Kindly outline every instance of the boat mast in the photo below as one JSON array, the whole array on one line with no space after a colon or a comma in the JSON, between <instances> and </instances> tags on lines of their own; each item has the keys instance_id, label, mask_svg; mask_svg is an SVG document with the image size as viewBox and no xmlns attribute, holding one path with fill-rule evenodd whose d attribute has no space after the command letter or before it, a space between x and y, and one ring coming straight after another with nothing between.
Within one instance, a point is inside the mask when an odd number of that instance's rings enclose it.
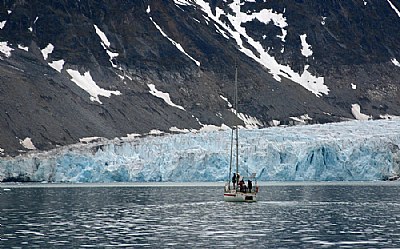
<instances>
[{"instance_id":1,"label":"boat mast","mask_svg":"<svg viewBox=\"0 0 400 249\"><path fill-rule=\"evenodd\" d=\"M237 78L238 74L237 63L235 63L235 100L235 112L236 118L238 115L238 93ZM239 171L239 162L238 145L238 125L237 122L235 126L236 144L236 176L238 175ZM240 179L237 179L237 183L239 180Z\"/></svg>"},{"instance_id":2,"label":"boat mast","mask_svg":"<svg viewBox=\"0 0 400 249\"><path fill-rule=\"evenodd\" d=\"M229 169L228 182L228 186L230 186L231 181L232 169L233 153L233 143L234 131L232 127L231 132L231 138L230 155L230 160Z\"/></svg>"}]
</instances>

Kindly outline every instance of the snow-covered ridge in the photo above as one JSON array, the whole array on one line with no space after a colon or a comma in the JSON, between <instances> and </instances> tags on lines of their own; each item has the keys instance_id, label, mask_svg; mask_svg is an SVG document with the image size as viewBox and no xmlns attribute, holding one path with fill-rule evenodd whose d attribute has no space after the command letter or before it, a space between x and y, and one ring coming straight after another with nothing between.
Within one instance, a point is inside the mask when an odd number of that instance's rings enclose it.
<instances>
[{"instance_id":1,"label":"snow-covered ridge","mask_svg":"<svg viewBox=\"0 0 400 249\"><path fill-rule=\"evenodd\" d=\"M231 9L233 14L226 13L221 9L217 7L214 15L209 3L203 0L197 0L193 1L189 0L179 0L174 3L178 5L186 5L195 4L199 6L207 16L204 17L207 19L211 19L229 33L232 38L236 41L240 51L270 70L270 72L277 81L281 81L281 77L289 78L291 80L299 84L317 96L329 93L329 89L324 83L324 78L315 76L308 71L309 65L305 65L302 74L295 72L289 65L282 65L277 62L275 58L268 54L268 49L263 48L260 42L257 41L248 35L246 29L241 25L256 19L263 23L267 24L271 22L276 26L280 28L282 32L281 38L283 47L287 33L286 29L288 25L284 16L284 13L278 13L269 9L264 9L259 12L245 13L241 12L241 5L246 4L237 0L228 5ZM242 38L258 52L256 55L252 50L247 48ZM226 17L230 23L225 23L222 21L222 17ZM310 52L308 49L303 52L309 56Z\"/></svg>"},{"instance_id":2,"label":"snow-covered ridge","mask_svg":"<svg viewBox=\"0 0 400 249\"><path fill-rule=\"evenodd\" d=\"M11 177L36 181L77 182L149 181L222 181L226 179L228 171L230 142L230 130L219 131L147 136L101 141L90 144L78 144L57 149L47 152L33 152L13 158L0 158L0 181ZM395 120L365 121L355 121L333 124L285 127L278 127L256 130L241 129L239 133L241 174L256 172L259 180L291 181L296 180L379 180L400 172L400 119Z\"/></svg>"}]
</instances>

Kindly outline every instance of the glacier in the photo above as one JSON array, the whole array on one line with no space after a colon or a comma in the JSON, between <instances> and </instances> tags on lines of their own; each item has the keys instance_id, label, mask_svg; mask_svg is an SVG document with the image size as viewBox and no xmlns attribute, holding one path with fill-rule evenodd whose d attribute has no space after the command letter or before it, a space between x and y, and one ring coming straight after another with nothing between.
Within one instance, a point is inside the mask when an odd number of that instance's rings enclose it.
<instances>
[{"instance_id":1,"label":"glacier","mask_svg":"<svg viewBox=\"0 0 400 249\"><path fill-rule=\"evenodd\" d=\"M81 143L57 148L50 151L33 151L14 157L0 157L0 181L20 180L24 181L69 182L189 182L222 181L228 178L230 143L231 130L221 130L219 131L197 132L123 138L116 138L112 140L102 140L87 144ZM283 127L274 127L262 129L239 129L239 161L241 176L255 172L259 181L365 181L382 180L400 173L400 119L391 120L349 121L337 123Z\"/></svg>"}]
</instances>

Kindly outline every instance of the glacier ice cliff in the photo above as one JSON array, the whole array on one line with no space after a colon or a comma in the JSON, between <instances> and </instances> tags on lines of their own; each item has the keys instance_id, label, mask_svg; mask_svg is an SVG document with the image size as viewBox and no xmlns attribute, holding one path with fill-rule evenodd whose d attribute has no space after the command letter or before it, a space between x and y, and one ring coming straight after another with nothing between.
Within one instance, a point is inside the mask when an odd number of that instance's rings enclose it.
<instances>
[{"instance_id":1,"label":"glacier ice cliff","mask_svg":"<svg viewBox=\"0 0 400 249\"><path fill-rule=\"evenodd\" d=\"M226 180L228 173L231 130L220 131L162 135L109 140L86 144L77 144L44 152L33 152L15 157L4 157L0 159L0 181L18 180L31 181L70 182L124 182L133 181L137 182L158 181L221 181ZM377 121L352 121L333 124L281 127L253 130L239 129L241 175L255 172L260 181L358 181L381 180L399 173L400 155L400 120L381 120Z\"/></svg>"}]
</instances>

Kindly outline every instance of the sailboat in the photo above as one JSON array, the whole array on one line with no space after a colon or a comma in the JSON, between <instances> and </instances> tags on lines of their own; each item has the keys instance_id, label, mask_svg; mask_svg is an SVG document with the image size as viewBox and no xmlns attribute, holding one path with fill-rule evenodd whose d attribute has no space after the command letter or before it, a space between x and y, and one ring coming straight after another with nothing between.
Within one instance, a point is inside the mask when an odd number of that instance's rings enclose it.
<instances>
[{"instance_id":1,"label":"sailboat","mask_svg":"<svg viewBox=\"0 0 400 249\"><path fill-rule=\"evenodd\" d=\"M224 201L229 202L256 202L257 200L258 187L257 183L256 174L254 173L249 176L241 176L239 172L239 153L238 124L232 127L231 140L230 159L228 180L225 184L224 189ZM236 64L235 69L235 93L234 95L235 107L234 111L237 118L238 116L238 95L237 78L238 70ZM235 156L235 169L233 169L233 159ZM235 150L233 149L234 145L235 140Z\"/></svg>"}]
</instances>

